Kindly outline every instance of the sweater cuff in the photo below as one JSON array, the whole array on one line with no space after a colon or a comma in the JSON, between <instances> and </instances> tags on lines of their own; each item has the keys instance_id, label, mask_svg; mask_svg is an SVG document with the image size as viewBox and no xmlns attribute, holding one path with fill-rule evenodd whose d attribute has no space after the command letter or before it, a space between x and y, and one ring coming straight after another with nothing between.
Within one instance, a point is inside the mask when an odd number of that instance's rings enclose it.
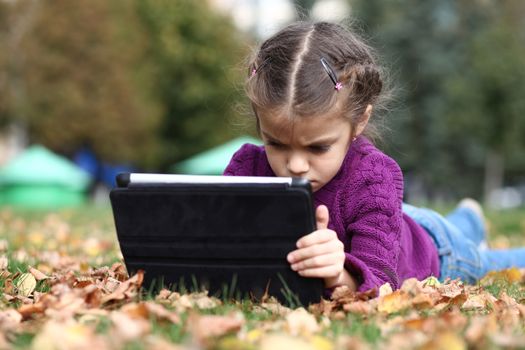
<instances>
[{"instance_id":1,"label":"sweater cuff","mask_svg":"<svg viewBox=\"0 0 525 350\"><path fill-rule=\"evenodd\" d=\"M365 292L374 288L378 288L378 281L368 268L365 263L360 260L352 255L348 253L346 253L345 269L353 276L358 284L357 291L361 292Z\"/></svg>"}]
</instances>

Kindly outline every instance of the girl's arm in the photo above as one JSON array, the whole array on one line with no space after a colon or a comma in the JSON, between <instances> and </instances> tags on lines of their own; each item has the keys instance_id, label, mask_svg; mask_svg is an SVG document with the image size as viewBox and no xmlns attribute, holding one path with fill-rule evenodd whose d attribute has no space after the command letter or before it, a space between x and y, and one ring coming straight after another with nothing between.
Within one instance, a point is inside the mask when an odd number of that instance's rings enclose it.
<instances>
[{"instance_id":1,"label":"girl's arm","mask_svg":"<svg viewBox=\"0 0 525 350\"><path fill-rule=\"evenodd\" d=\"M297 241L297 247L298 249L288 254L287 259L291 264L291 268L302 276L307 277L315 277L324 279L326 288L331 288L344 285L348 286L352 291L357 290L357 283L355 279L344 267L346 257L343 243L338 239L337 235L334 231L327 228L329 217L329 213L326 206L322 205L316 209L317 230L303 237Z\"/></svg>"}]
</instances>

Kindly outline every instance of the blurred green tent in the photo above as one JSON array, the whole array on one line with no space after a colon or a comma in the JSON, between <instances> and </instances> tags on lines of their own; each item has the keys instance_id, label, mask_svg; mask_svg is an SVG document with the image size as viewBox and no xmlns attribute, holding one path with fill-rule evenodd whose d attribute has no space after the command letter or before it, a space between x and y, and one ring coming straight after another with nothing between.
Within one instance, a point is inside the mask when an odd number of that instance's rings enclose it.
<instances>
[{"instance_id":1,"label":"blurred green tent","mask_svg":"<svg viewBox=\"0 0 525 350\"><path fill-rule=\"evenodd\" d=\"M258 145L262 144L262 140L247 136L243 136L216 147L195 155L192 157L174 165L170 169L171 172L178 173L200 175L221 175L235 152L245 143L250 143Z\"/></svg>"},{"instance_id":2,"label":"blurred green tent","mask_svg":"<svg viewBox=\"0 0 525 350\"><path fill-rule=\"evenodd\" d=\"M72 206L84 203L86 199L86 191L91 181L91 176L66 158L58 155L39 145L35 145L26 150L0 170L0 204L31 208L52 208Z\"/></svg>"}]
</instances>

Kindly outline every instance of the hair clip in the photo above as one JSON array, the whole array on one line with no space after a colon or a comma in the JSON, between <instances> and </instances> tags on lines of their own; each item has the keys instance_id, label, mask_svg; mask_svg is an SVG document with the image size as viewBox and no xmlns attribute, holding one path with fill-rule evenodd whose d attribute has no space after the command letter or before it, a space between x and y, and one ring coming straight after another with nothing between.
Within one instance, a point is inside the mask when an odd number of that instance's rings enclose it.
<instances>
[{"instance_id":1,"label":"hair clip","mask_svg":"<svg viewBox=\"0 0 525 350\"><path fill-rule=\"evenodd\" d=\"M332 81L334 85L334 88L338 91L343 87L342 83L337 80L337 77L335 73L331 67L328 63L324 58L321 58L320 60L323 67Z\"/></svg>"},{"instance_id":2,"label":"hair clip","mask_svg":"<svg viewBox=\"0 0 525 350\"><path fill-rule=\"evenodd\" d=\"M251 77L253 77L257 72L258 71L266 65L270 60L270 58L268 58L264 60L259 66L260 67L254 67L251 72Z\"/></svg>"}]
</instances>

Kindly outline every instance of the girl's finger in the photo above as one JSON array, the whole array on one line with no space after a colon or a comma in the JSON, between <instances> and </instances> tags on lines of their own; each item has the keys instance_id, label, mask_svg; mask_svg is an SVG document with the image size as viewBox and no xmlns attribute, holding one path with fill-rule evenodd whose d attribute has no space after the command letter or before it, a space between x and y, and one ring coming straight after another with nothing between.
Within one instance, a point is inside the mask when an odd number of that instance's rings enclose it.
<instances>
[{"instance_id":1,"label":"girl's finger","mask_svg":"<svg viewBox=\"0 0 525 350\"><path fill-rule=\"evenodd\" d=\"M330 266L322 267L302 270L297 272L299 275L304 277L319 278L330 278L338 276L341 272L342 270L341 268L337 266L332 265Z\"/></svg>"},{"instance_id":2,"label":"girl's finger","mask_svg":"<svg viewBox=\"0 0 525 350\"><path fill-rule=\"evenodd\" d=\"M342 251L340 252L334 252L327 254L314 256L310 258L297 262L291 265L292 270L297 271L308 269L325 267L333 265L342 267L344 264L345 255Z\"/></svg>"},{"instance_id":3,"label":"girl's finger","mask_svg":"<svg viewBox=\"0 0 525 350\"><path fill-rule=\"evenodd\" d=\"M338 239L337 235L334 231L326 229L318 230L304 236L297 241L296 245L298 248L302 248L316 244L320 244L331 240Z\"/></svg>"},{"instance_id":4,"label":"girl's finger","mask_svg":"<svg viewBox=\"0 0 525 350\"><path fill-rule=\"evenodd\" d=\"M286 259L291 263L295 263L300 261L306 259L325 254L336 252L344 252L344 246L342 242L337 239L333 239L319 244L314 244L306 247L298 249L289 253Z\"/></svg>"},{"instance_id":5,"label":"girl's finger","mask_svg":"<svg viewBox=\"0 0 525 350\"><path fill-rule=\"evenodd\" d=\"M325 229L328 227L329 217L329 213L328 209L325 205L321 205L316 208L316 216L317 230L320 230Z\"/></svg>"}]
</instances>

